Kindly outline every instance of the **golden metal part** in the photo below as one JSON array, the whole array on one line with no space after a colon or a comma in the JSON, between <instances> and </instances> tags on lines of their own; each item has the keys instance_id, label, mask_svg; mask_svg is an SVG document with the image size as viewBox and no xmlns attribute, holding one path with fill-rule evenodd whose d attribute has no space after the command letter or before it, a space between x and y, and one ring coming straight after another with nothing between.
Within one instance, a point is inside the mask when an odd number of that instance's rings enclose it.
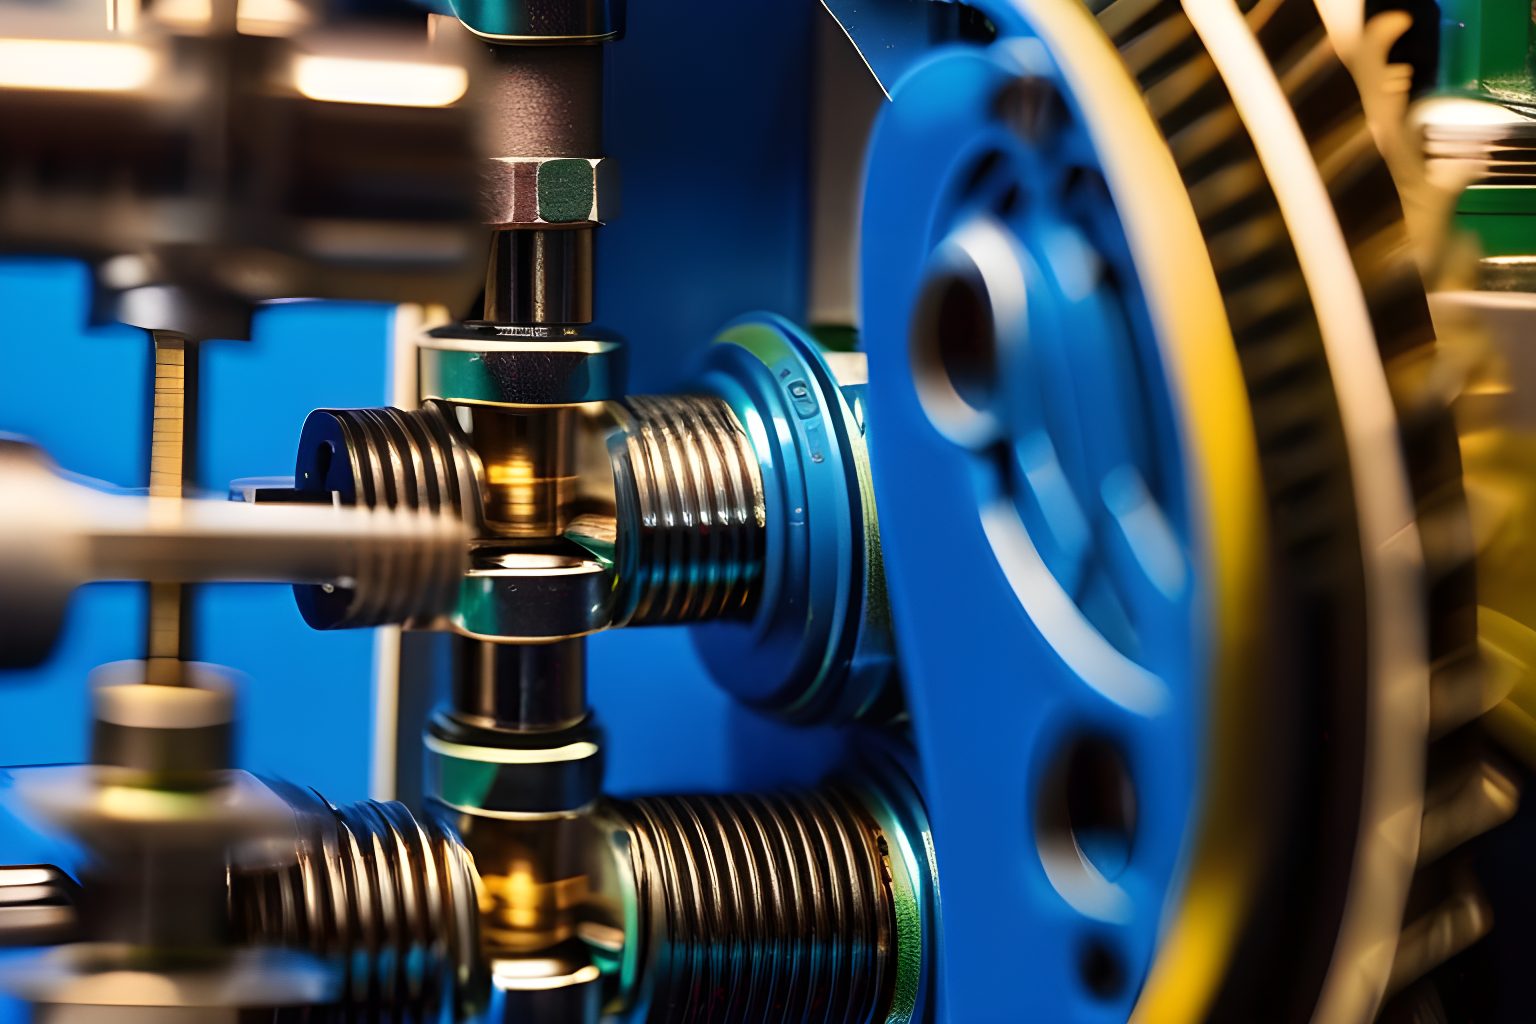
<instances>
[{"instance_id":1,"label":"golden metal part","mask_svg":"<svg viewBox=\"0 0 1536 1024\"><path fill-rule=\"evenodd\" d=\"M1427 793L1417 863L1422 866L1433 862L1454 848L1510 819L1518 809L1520 793L1517 783L1486 759L1477 759L1468 770L1431 788Z\"/></svg>"},{"instance_id":2,"label":"golden metal part","mask_svg":"<svg viewBox=\"0 0 1536 1024\"><path fill-rule=\"evenodd\" d=\"M577 446L580 411L577 406L558 406L526 411L485 405L463 406L472 412L472 443L484 463L486 483L485 516L488 529L498 536L520 539L551 539L559 536L569 520L577 491Z\"/></svg>"},{"instance_id":3,"label":"golden metal part","mask_svg":"<svg viewBox=\"0 0 1536 1024\"><path fill-rule=\"evenodd\" d=\"M517 977L576 972L563 981L528 982L534 987L549 988L591 980L595 975L587 964L587 949L594 947L633 957L636 951L627 947L628 865L620 865L606 833L616 826L603 815L586 810L512 818L462 814L453 822L476 867L481 961L490 965L500 988L518 988Z\"/></svg>"},{"instance_id":4,"label":"golden metal part","mask_svg":"<svg viewBox=\"0 0 1536 1024\"><path fill-rule=\"evenodd\" d=\"M152 331L154 371L149 493L152 498L182 499L193 465L195 430L197 360L196 344L170 331ZM183 686L182 661L190 656L191 587L175 582L150 582L146 658L147 684Z\"/></svg>"},{"instance_id":5,"label":"golden metal part","mask_svg":"<svg viewBox=\"0 0 1536 1024\"><path fill-rule=\"evenodd\" d=\"M146 683L156 685L179 686L184 684L182 663L188 656L191 587L175 582L152 582L147 585L149 591Z\"/></svg>"},{"instance_id":6,"label":"golden metal part","mask_svg":"<svg viewBox=\"0 0 1536 1024\"><path fill-rule=\"evenodd\" d=\"M1492 908L1476 879L1468 872L1457 877L1452 893L1438 905L1402 929L1386 990L1389 996L1485 936L1493 924Z\"/></svg>"},{"instance_id":7,"label":"golden metal part","mask_svg":"<svg viewBox=\"0 0 1536 1024\"><path fill-rule=\"evenodd\" d=\"M1492 706L1485 721L1491 732L1525 763L1536 766L1536 593L1530 585L1536 571L1536 435L1509 427L1480 430L1463 434L1460 440L1474 518L1479 574L1478 632L1483 650L1483 703Z\"/></svg>"},{"instance_id":8,"label":"golden metal part","mask_svg":"<svg viewBox=\"0 0 1536 1024\"><path fill-rule=\"evenodd\" d=\"M190 468L191 417L187 415L189 403L196 400L195 385L196 363L195 347L180 335L165 330L152 333L154 357L154 396L153 400L149 494L153 497L181 498L184 492L184 483ZM193 387L188 387L189 378L193 380Z\"/></svg>"}]
</instances>

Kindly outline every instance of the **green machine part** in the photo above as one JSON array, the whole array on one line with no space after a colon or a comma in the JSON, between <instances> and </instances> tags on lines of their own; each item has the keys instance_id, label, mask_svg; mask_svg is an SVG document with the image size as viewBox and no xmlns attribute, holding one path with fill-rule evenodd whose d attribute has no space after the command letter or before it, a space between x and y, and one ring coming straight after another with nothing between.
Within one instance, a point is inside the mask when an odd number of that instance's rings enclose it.
<instances>
[{"instance_id":1,"label":"green machine part","mask_svg":"<svg viewBox=\"0 0 1536 1024\"><path fill-rule=\"evenodd\" d=\"M1536 116L1536 57L1533 53L1533 9L1530 0L1442 0L1439 83L1441 93L1498 102L1525 116ZM1455 226L1474 232L1480 240L1485 257L1536 256L1536 185L1490 183L1468 186L1456 205Z\"/></svg>"},{"instance_id":2,"label":"green machine part","mask_svg":"<svg viewBox=\"0 0 1536 1024\"><path fill-rule=\"evenodd\" d=\"M1517 105L1536 106L1536 78L1533 74L1532 46L1532 8L1528 0L1442 0L1439 86L1444 90Z\"/></svg>"},{"instance_id":3,"label":"green machine part","mask_svg":"<svg viewBox=\"0 0 1536 1024\"><path fill-rule=\"evenodd\" d=\"M1480 238L1483 255L1489 257L1527 256L1536 255L1536 185L1481 184L1469 186L1458 200L1455 213L1456 226L1473 232Z\"/></svg>"}]
</instances>

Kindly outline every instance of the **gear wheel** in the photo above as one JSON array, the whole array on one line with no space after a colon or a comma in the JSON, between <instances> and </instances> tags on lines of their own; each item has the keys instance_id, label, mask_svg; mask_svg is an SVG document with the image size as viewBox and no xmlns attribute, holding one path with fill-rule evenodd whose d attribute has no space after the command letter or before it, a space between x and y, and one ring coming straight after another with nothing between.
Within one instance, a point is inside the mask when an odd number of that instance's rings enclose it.
<instances>
[{"instance_id":1,"label":"gear wheel","mask_svg":"<svg viewBox=\"0 0 1536 1024\"><path fill-rule=\"evenodd\" d=\"M1457 437L1448 399L1428 370L1440 354L1396 191L1348 71L1335 53L1312 0L1118 0L1094 12L1102 36L1085 31L1073 6L1051 0L982 4L1017 66L1015 84L995 88L994 118L1043 152L1047 133L1077 124L1094 155L1059 181L1019 184L1071 212L1084 180L1099 175L1125 236L1123 260L1113 242L1092 235L1108 262L1135 339L1140 301L1158 341L1129 346L1155 421L1158 387L1171 391L1172 415L1184 432L1187 521L1167 479L1156 494L1176 533L1191 521L1217 539L1187 541L1212 599L1241 605L1245 585L1262 591L1258 620L1213 616L1211 647L1190 666L1209 705L1207 785L1187 820L1186 874L1171 884L1155 951L1143 964L1131 952L1131 1019L1366 1022L1390 993L1486 931L1486 921L1470 921L1467 887L1402 927L1422 852L1454 845L1487 825L1445 809L1486 778L1462 764L1456 786L1435 775L1426 813L1425 761L1433 689L1439 693L1479 674L1476 583ZM1013 411L993 409L979 379L1015 357L920 341L962 303L932 297L923 281L983 244L948 228L955 206L996 174L954 132L953 168L937 168L930 184L927 278L892 264L909 260L918 233L886 229L881 219L924 207L882 175L881 162L940 140L905 112L933 90L940 57L893 89L893 106L874 148L865 214L865 328L871 350L875 430L891 431L881 401L896 409L914 393L935 432L966 454L941 452L926 437L901 436L903 472L934 472L927 485L931 506L951 462L985 475L994 436L1014 445L1031 436ZM1157 318L1176 286L1155 265L1191 259L1176 231L1156 253L1139 235L1162 181L1144 149L1140 166L1123 166L1151 113L1151 133L1176 171L1178 195L1165 190L1153 203L1184 204L1197 228L1203 271L1212 276L1247 401L1242 426L1218 427L1199 410L1222 385L1182 375L1196 344ZM1220 457L1199 449L1201 429L1251 430L1255 475L1263 489L1266 565L1241 566L1220 545L1221 516L1237 512L1200 488ZM875 461L898 629L903 615L941 612L918 592L932 584L899 553L911 496ZM926 652L909 650L913 718L938 765L945 723L925 723ZM991 216L1002 219L1027 250L1029 228L1012 211L1008 184L993 185ZM1130 657L1110 623L1076 590L1078 607L1094 627ZM947 796L942 782L930 791L937 829L945 829ZM1049 515L1032 520L1021 498L1024 532L1044 536ZM1094 51L1107 38L1119 55L1111 71ZM1078 505L1096 507L1095 488L1077 487ZM1072 835L1080 858L1092 860L1084 835ZM1113 79L1129 70L1134 100Z\"/></svg>"},{"instance_id":2,"label":"gear wheel","mask_svg":"<svg viewBox=\"0 0 1536 1024\"><path fill-rule=\"evenodd\" d=\"M1429 658L1436 674L1432 689L1466 687L1478 674L1476 575L1451 396L1436 388L1432 366L1439 352L1396 188L1373 139L1356 85L1336 53L1319 12L1308 0L1264 0L1243 13L1301 131L1349 251L1392 393L1425 562ZM1208 80L1222 69L1234 78L1243 74L1230 55L1222 62L1207 47L1222 45L1223 36L1207 32L1195 44L1189 14L1172 4L1149 5L1119 0L1097 15L1132 67L1181 165L1192 196L1215 175L1253 157L1229 85L1226 106ZM1433 861L1490 824L1490 815L1464 813L1492 787L1507 796L1510 783L1489 761L1455 756L1431 779L1411 903L1424 903L1423 891L1450 887L1441 900L1404 925L1386 988L1388 996L1482 935L1490 923L1484 898L1464 874L1448 884L1434 877ZM1393 922L1390 899L1361 907L1369 937L1350 951L1346 927L1334 952L1334 971L1364 960ZM1201 218L1220 278L1242 277L1245 266L1220 265L1233 240L1255 230L1253 215L1237 229L1209 216ZM1249 373L1257 421L1266 417L1265 377ZM1365 1003L1346 1001L1338 1020L1360 1020ZM1444 734L1457 725L1439 715L1432 723L1433 734ZM1222 121L1234 130L1218 142L1208 126ZM1245 263L1249 273L1265 254L1251 250ZM1276 238L1267 256L1280 256L1285 245ZM1336 1003L1318 1005L1319 1017L1326 1020ZM1183 35L1183 49L1159 43ZM1203 103L1193 82L1205 77ZM1251 995L1263 986L1240 986ZM1269 371L1294 372L1295 365ZM1245 353L1245 365L1259 361Z\"/></svg>"}]
</instances>

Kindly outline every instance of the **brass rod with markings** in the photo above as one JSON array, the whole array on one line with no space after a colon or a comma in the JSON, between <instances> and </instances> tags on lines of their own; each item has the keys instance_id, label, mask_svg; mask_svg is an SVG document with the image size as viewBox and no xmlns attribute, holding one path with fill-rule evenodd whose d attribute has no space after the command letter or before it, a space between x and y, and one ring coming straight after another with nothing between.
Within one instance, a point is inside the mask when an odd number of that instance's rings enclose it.
<instances>
[{"instance_id":1,"label":"brass rod with markings","mask_svg":"<svg viewBox=\"0 0 1536 1024\"><path fill-rule=\"evenodd\" d=\"M151 498L182 499L195 465L197 344L172 331L152 331L154 378L150 445L149 492ZM191 587L176 581L151 581L148 585L148 614L146 644L146 683L161 685L184 685L183 662L190 660L191 610Z\"/></svg>"}]
</instances>

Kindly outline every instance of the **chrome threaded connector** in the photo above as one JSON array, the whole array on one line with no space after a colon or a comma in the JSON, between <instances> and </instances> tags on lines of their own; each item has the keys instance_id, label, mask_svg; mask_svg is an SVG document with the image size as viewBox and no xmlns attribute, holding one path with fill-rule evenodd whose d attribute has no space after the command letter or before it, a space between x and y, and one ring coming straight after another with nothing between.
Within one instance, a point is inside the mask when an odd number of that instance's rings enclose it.
<instances>
[{"instance_id":1,"label":"chrome threaded connector","mask_svg":"<svg viewBox=\"0 0 1536 1024\"><path fill-rule=\"evenodd\" d=\"M627 819L639 910L647 919L649 1011L645 1019L652 1022L734 1021L797 1022L813 1018L839 1024L885 1021L895 999L898 947L896 909L886 863L889 843L852 793L833 787L810 792L644 798L618 808Z\"/></svg>"},{"instance_id":2,"label":"chrome threaded connector","mask_svg":"<svg viewBox=\"0 0 1536 1024\"><path fill-rule=\"evenodd\" d=\"M295 473L295 488L302 492L331 492L344 504L394 508L424 509L455 516L476 532L484 527L482 500L485 474L478 455L469 444L447 404L431 400L418 410L401 410L394 407L316 410L304 421Z\"/></svg>"},{"instance_id":3,"label":"chrome threaded connector","mask_svg":"<svg viewBox=\"0 0 1536 1024\"><path fill-rule=\"evenodd\" d=\"M320 410L307 420L297 462L298 489L336 494L343 503L450 509L477 530L467 572L447 621L465 637L501 643L551 643L625 625L691 624L701 658L724 689L758 709L800 723L888 719L901 710L873 491L865 440L864 363L855 352L829 358L804 332L777 317L758 314L729 326L707 352L691 395L621 397L623 347L618 340L557 335L557 328L471 325L433 333L421 347L423 410ZM318 609L322 599L312 588L300 594ZM312 625L327 616L305 610Z\"/></svg>"},{"instance_id":4,"label":"chrome threaded connector","mask_svg":"<svg viewBox=\"0 0 1536 1024\"><path fill-rule=\"evenodd\" d=\"M482 500L484 473L481 463L445 403L428 402L421 409L405 411L390 407L316 410L304 421L295 471L295 490L322 495L329 492L335 502L378 510L425 510L458 519L476 534L485 527ZM416 601L425 581L409 560L361 558L356 587L295 585L296 604L308 624L317 629L355 628L429 618L456 605L457 580L439 588L429 606Z\"/></svg>"},{"instance_id":5,"label":"chrome threaded connector","mask_svg":"<svg viewBox=\"0 0 1536 1024\"><path fill-rule=\"evenodd\" d=\"M340 1002L305 1010L302 1020L407 1019L460 1019L536 991L565 991L581 1014L548 1019L594 1021L598 991L604 1015L634 1023L796 1024L809 1016L837 1024L910 1022L927 1003L937 905L927 820L906 768L875 753L870 772L854 770L817 789L759 794L646 797L629 802L602 800L579 812L508 819L457 814L456 825L416 821L401 804L366 801L338 808L298 786L269 783L294 808L299 825L296 864L231 877L230 901L237 942L308 950L344 976ZM566 978L529 974L555 963L587 964Z\"/></svg>"},{"instance_id":6,"label":"chrome threaded connector","mask_svg":"<svg viewBox=\"0 0 1536 1024\"><path fill-rule=\"evenodd\" d=\"M270 780L267 784L291 805L297 820L296 864L274 871L230 875L231 920L238 940L252 944L307 949L343 973L341 1020L349 1007L397 1008L410 1019L432 1019L447 1005L459 1020L485 998L478 952L477 875L459 838L431 820L419 822L398 802L363 801L337 808L307 789Z\"/></svg>"},{"instance_id":7,"label":"chrome threaded connector","mask_svg":"<svg viewBox=\"0 0 1536 1024\"><path fill-rule=\"evenodd\" d=\"M707 395L631 396L624 400L623 432L611 442L617 515L617 552L621 593L616 621L636 625L690 622L721 618L750 619L758 602L766 548L766 508L757 457L740 422L723 399Z\"/></svg>"}]
</instances>

